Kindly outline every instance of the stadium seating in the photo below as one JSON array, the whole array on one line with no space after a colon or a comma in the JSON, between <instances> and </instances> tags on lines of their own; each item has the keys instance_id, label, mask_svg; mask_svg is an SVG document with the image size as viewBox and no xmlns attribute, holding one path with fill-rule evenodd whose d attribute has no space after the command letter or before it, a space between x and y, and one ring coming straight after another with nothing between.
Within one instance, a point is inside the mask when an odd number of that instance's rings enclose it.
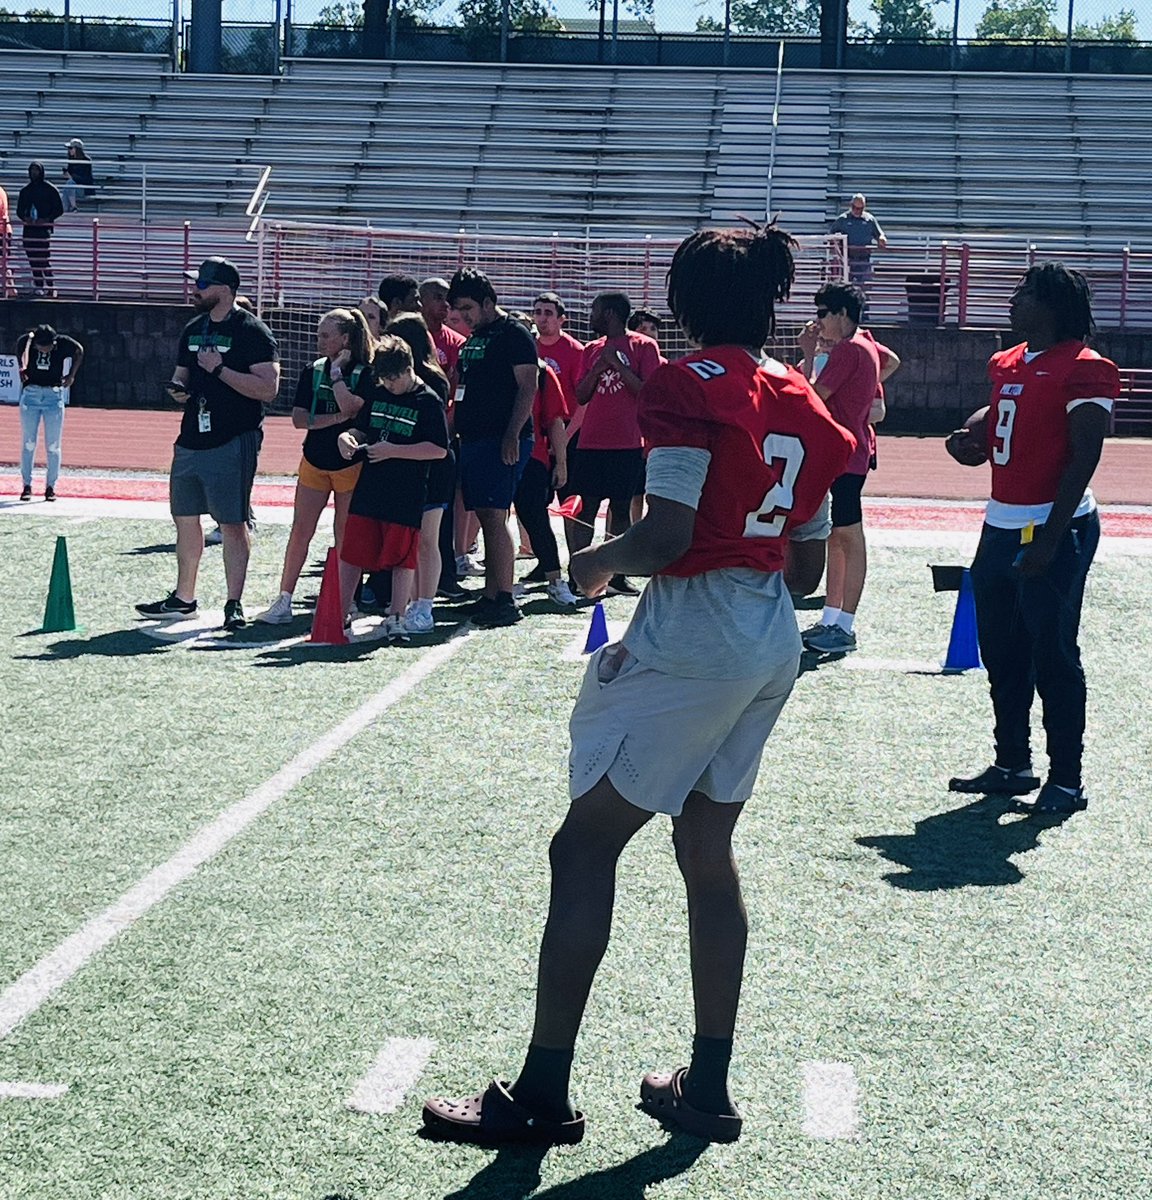
<instances>
[{"instance_id":1,"label":"stadium seating","mask_svg":"<svg viewBox=\"0 0 1152 1200\"><path fill-rule=\"evenodd\" d=\"M28 159L44 158L51 179L59 177L66 139L83 137L95 161L100 190L92 208L169 220L241 215L261 166L273 167L270 214L423 228L540 229L677 233L700 223L775 212L797 233L821 233L852 192L862 190L890 233L961 237L993 233L1030 238L1074 237L1112 245L1131 235L1145 206L1141 168L1152 160L1152 127L1139 78L856 72L786 71L775 125L777 76L771 71L289 60L281 77L178 75L161 56L0 51L0 179L10 191L21 185Z\"/></svg>"}]
</instances>

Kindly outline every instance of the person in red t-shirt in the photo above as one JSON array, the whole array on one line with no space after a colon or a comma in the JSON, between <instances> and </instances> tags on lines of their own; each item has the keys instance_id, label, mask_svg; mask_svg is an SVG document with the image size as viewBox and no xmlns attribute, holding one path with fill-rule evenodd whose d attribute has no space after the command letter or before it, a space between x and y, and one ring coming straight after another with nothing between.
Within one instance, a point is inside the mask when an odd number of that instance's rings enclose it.
<instances>
[{"instance_id":1,"label":"person in red t-shirt","mask_svg":"<svg viewBox=\"0 0 1152 1200\"><path fill-rule=\"evenodd\" d=\"M556 373L570 414L575 415L578 409L576 398L576 387L582 366L584 345L565 330L566 308L558 293L547 291L540 294L535 300L532 315L537 331L536 339L539 357Z\"/></svg>"},{"instance_id":2,"label":"person in red t-shirt","mask_svg":"<svg viewBox=\"0 0 1152 1200\"><path fill-rule=\"evenodd\" d=\"M640 392L637 419L649 450L647 515L621 536L579 553L571 567L586 594L599 595L616 574L651 575L624 638L593 653L571 720L570 809L550 848L551 901L540 953L534 1030L523 1069L513 1085L497 1083L467 1100L429 1099L422 1115L427 1128L443 1137L493 1144L508 1142L576 1143L586 1124L568 1099L573 1049L595 973L609 941L618 858L630 840L657 812L671 817L677 861L686 883L696 1030L690 1066L644 1077L640 1105L649 1114L706 1140L735 1141L743 1125L728 1092L727 1077L744 963L748 927L730 838L753 788L764 744L795 682L801 649L795 614L782 577L783 543L792 527L811 518L857 444L797 372L760 355L773 326L775 303L786 296L793 277L792 238L770 227L698 231L679 246L669 272L669 308L700 351L656 370Z\"/></svg>"},{"instance_id":3,"label":"person in red t-shirt","mask_svg":"<svg viewBox=\"0 0 1152 1200\"><path fill-rule=\"evenodd\" d=\"M873 443L869 420L879 388L880 366L875 342L858 328L866 298L860 288L850 284L824 284L815 295L816 319L805 327L798 341L806 363L814 360L816 344L821 339L830 346L827 361L813 385L837 421L852 432L858 444L842 476L831 485L831 534L828 540L826 601L821 620L802 634L806 648L821 653L845 653L856 649L855 617L866 579L867 553L862 520L861 493L870 465Z\"/></svg>"},{"instance_id":4,"label":"person in red t-shirt","mask_svg":"<svg viewBox=\"0 0 1152 1200\"><path fill-rule=\"evenodd\" d=\"M1050 772L1031 811L1066 816L1088 806L1081 775L1086 712L1086 684L1077 640L1086 578L1100 538L1100 523L1090 481L1098 464L1120 382L1116 365L1084 345L1093 327L1088 286L1084 276L1060 263L1047 263L1026 271L1009 304L1012 329L1026 340L991 357L991 403L970 418L969 426L982 419L986 431L978 441L965 428L951 435L945 445L952 457L969 466L991 461L991 496L971 573L980 649L987 671L995 718L995 763L975 777L951 779L949 789L965 793L1022 795L1041 787L1031 763L1030 713L1035 693L1041 698Z\"/></svg>"},{"instance_id":5,"label":"person in red t-shirt","mask_svg":"<svg viewBox=\"0 0 1152 1200\"><path fill-rule=\"evenodd\" d=\"M580 448L574 463L573 489L581 496L582 523L567 522L569 551L574 554L590 545L593 535L592 525L605 499L609 501L608 533L617 537L630 527L632 498L643 467L642 441L637 416L637 396L643 384L661 365L659 347L650 337L627 330L626 324L632 305L625 294L611 291L595 297L589 317L590 328L601 336L586 346L576 392L577 402L587 408L580 430ZM609 593L635 595L640 593L622 576L611 580Z\"/></svg>"}]
</instances>

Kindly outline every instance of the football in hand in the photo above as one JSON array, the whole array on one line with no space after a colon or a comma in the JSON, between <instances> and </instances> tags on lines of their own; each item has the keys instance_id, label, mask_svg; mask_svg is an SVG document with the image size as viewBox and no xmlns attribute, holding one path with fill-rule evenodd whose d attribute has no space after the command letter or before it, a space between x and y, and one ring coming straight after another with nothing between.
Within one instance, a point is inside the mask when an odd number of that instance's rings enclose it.
<instances>
[{"instance_id":1,"label":"football in hand","mask_svg":"<svg viewBox=\"0 0 1152 1200\"><path fill-rule=\"evenodd\" d=\"M986 407L975 413L967 420L962 428L955 431L948 438L947 447L950 454L954 459L964 465L977 466L987 462L987 419L988 411Z\"/></svg>"}]
</instances>

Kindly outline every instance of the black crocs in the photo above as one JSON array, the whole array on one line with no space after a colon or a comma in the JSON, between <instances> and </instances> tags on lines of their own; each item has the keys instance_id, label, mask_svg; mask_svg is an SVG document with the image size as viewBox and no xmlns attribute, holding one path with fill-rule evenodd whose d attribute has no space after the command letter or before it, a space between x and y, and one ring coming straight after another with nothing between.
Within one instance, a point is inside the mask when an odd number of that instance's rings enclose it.
<instances>
[{"instance_id":1,"label":"black crocs","mask_svg":"<svg viewBox=\"0 0 1152 1200\"><path fill-rule=\"evenodd\" d=\"M948 789L953 792L986 795L1022 795L1034 791L1040 787L1040 779L1031 773L1031 768L1025 768L1026 773L1019 769L1010 769L994 765L972 778L953 777L949 780Z\"/></svg>"},{"instance_id":2,"label":"black crocs","mask_svg":"<svg viewBox=\"0 0 1152 1200\"><path fill-rule=\"evenodd\" d=\"M1078 788L1073 792L1047 781L1029 810L1033 815L1054 816L1067 816L1085 810L1088 804L1088 798L1082 787Z\"/></svg>"},{"instance_id":3,"label":"black crocs","mask_svg":"<svg viewBox=\"0 0 1152 1200\"><path fill-rule=\"evenodd\" d=\"M554 1145L579 1143L585 1134L585 1117L579 1112L572 1121L561 1122L540 1117L518 1103L512 1096L507 1082L493 1081L484 1092L459 1100L436 1097L428 1100L423 1107L423 1122L429 1132L449 1140L491 1146L510 1144Z\"/></svg>"}]
</instances>

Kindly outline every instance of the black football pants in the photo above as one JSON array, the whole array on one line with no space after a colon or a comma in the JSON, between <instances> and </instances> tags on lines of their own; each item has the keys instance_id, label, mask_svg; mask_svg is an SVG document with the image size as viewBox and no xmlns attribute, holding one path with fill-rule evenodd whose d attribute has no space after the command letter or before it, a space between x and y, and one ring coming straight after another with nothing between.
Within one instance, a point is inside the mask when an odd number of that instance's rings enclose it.
<instances>
[{"instance_id":1,"label":"black football pants","mask_svg":"<svg viewBox=\"0 0 1152 1200\"><path fill-rule=\"evenodd\" d=\"M1030 763L1030 712L1035 693L1040 695L1050 766L1050 782L1066 787L1080 787L1086 705L1086 683L1077 638L1086 579L1100 539L1099 514L1093 512L1072 522L1046 572L1036 577L1024 578L1014 564L1021 551L1021 532L984 526L971 570L980 649L987 670L995 720L996 764L1014 770Z\"/></svg>"}]
</instances>

